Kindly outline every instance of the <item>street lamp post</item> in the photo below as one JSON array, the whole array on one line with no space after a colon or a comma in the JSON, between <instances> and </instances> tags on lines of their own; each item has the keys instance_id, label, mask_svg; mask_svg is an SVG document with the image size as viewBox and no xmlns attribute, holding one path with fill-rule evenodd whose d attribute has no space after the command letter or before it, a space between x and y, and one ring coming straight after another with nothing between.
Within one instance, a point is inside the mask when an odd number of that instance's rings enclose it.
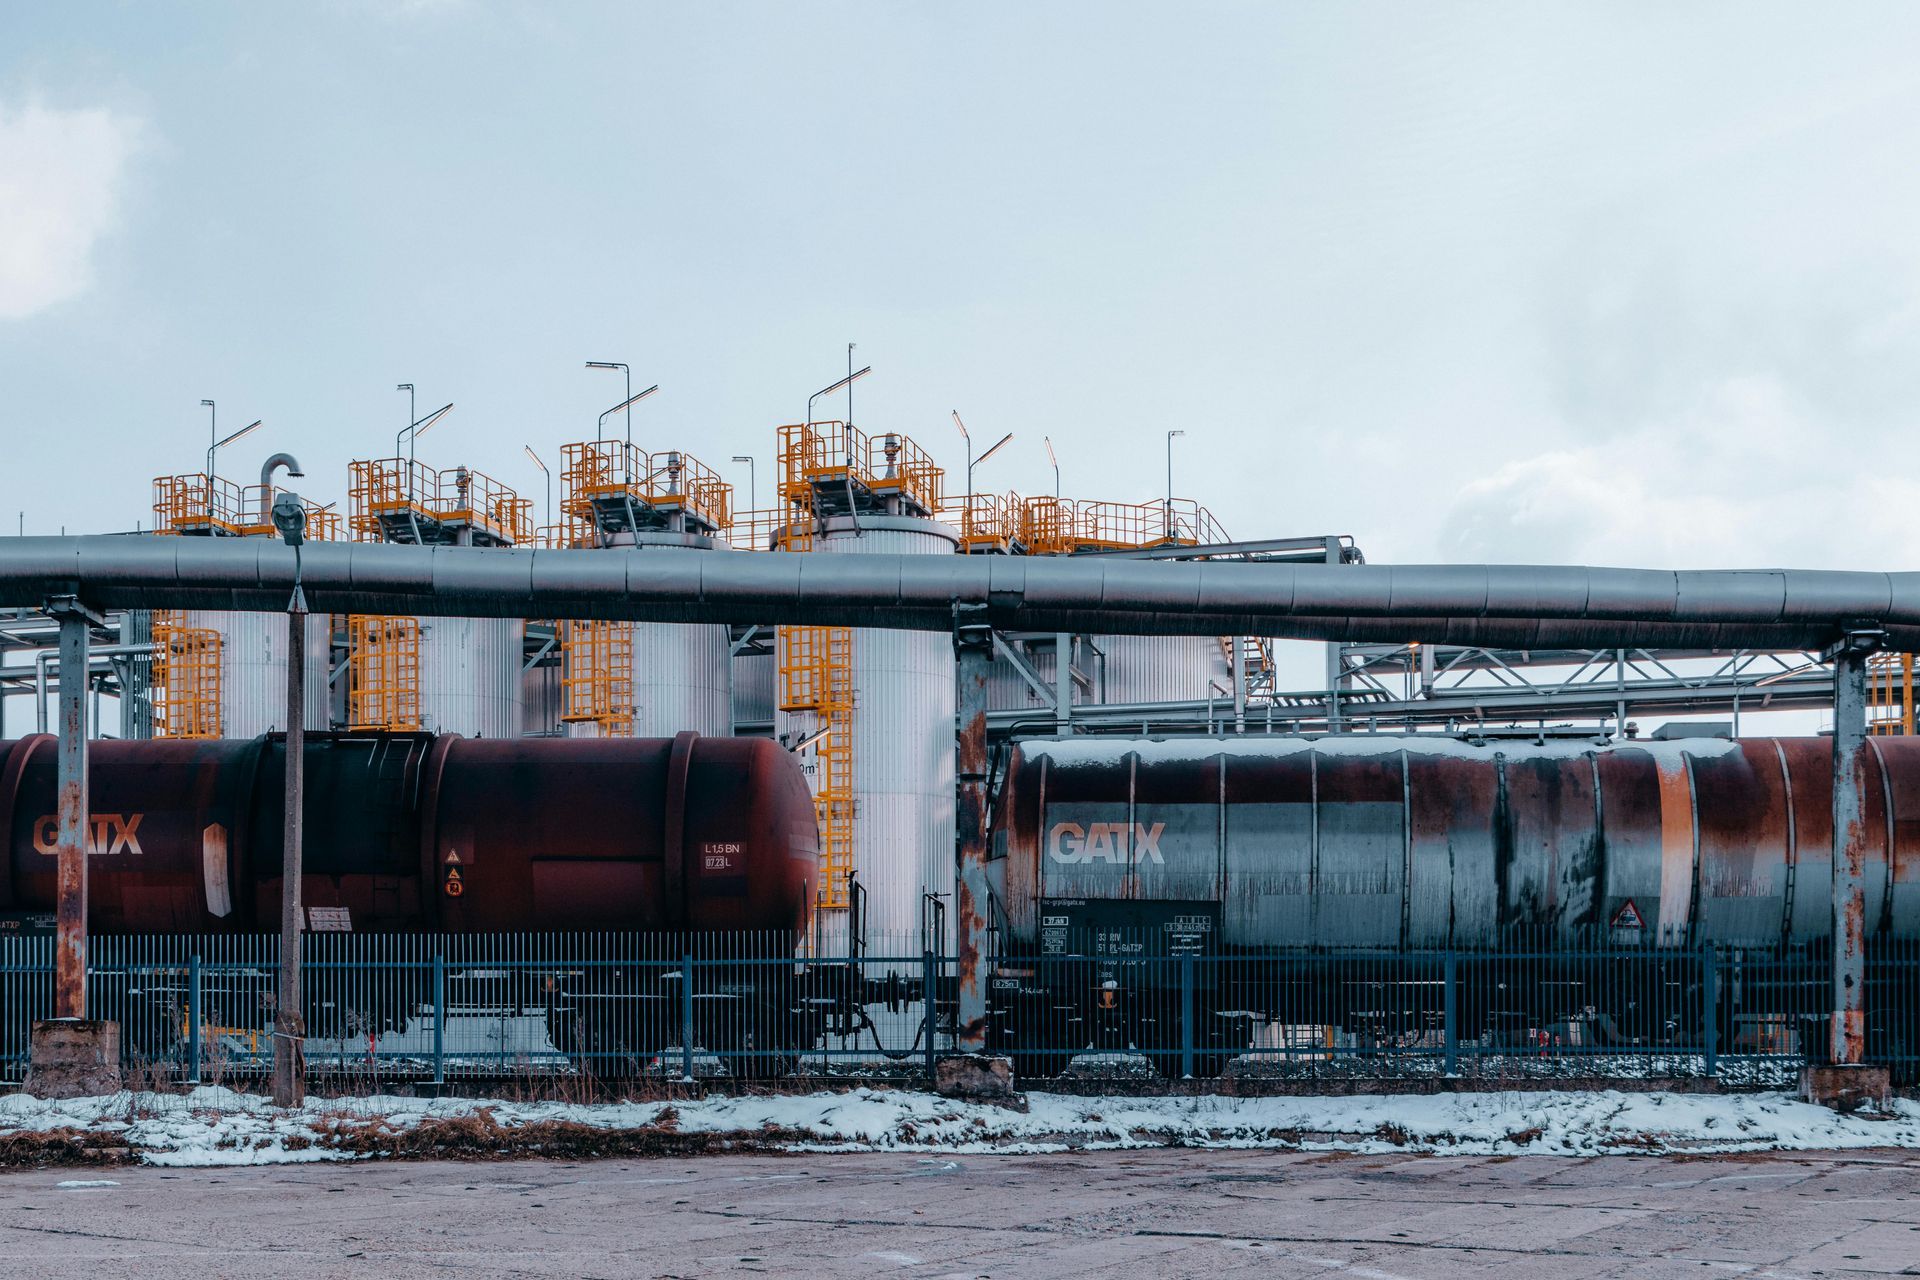
<instances>
[{"instance_id":1,"label":"street lamp post","mask_svg":"<svg viewBox=\"0 0 1920 1280\"><path fill-rule=\"evenodd\" d=\"M618 369L623 373L626 401L626 443L630 447L632 443L632 428L631 407L633 400L629 365L619 362L589 361L585 363L585 368L608 370Z\"/></svg>"},{"instance_id":2,"label":"street lamp post","mask_svg":"<svg viewBox=\"0 0 1920 1280\"><path fill-rule=\"evenodd\" d=\"M215 499L215 456L218 449L234 442L261 426L263 420L257 420L223 438L219 437L217 431L217 406L212 399L203 399L200 404L210 409L210 442L206 460L207 514L210 535L214 531L213 524L216 506Z\"/></svg>"},{"instance_id":3,"label":"street lamp post","mask_svg":"<svg viewBox=\"0 0 1920 1280\"><path fill-rule=\"evenodd\" d=\"M273 1098L279 1107L297 1106L304 1096L303 1042L305 1033L301 987L301 940L305 925L301 891L303 818L305 661L305 631L308 609L302 583L301 554L307 519L303 501L289 491L276 497L271 510L273 524L294 552L294 582L287 608L287 695L284 781L281 949L274 1039ZM300 467L289 458L290 475L301 475Z\"/></svg>"},{"instance_id":4,"label":"street lamp post","mask_svg":"<svg viewBox=\"0 0 1920 1280\"><path fill-rule=\"evenodd\" d=\"M749 467L749 504L748 511L757 510L757 484L755 459L750 456L733 456L730 461L737 464L742 462Z\"/></svg>"},{"instance_id":5,"label":"street lamp post","mask_svg":"<svg viewBox=\"0 0 1920 1280\"><path fill-rule=\"evenodd\" d=\"M414 445L418 435L423 434L453 409L454 405L450 402L421 419L414 417L415 407L414 385L410 384L397 384L396 390L406 390L409 395L409 424L396 434L396 461L402 440L407 444L407 496L410 500L414 495L413 487L415 454Z\"/></svg>"},{"instance_id":6,"label":"street lamp post","mask_svg":"<svg viewBox=\"0 0 1920 1280\"><path fill-rule=\"evenodd\" d=\"M1166 538L1171 542L1174 538L1174 520L1172 466L1172 442L1174 438L1184 436L1186 432L1180 429L1167 430L1167 473L1166 518Z\"/></svg>"},{"instance_id":7,"label":"street lamp post","mask_svg":"<svg viewBox=\"0 0 1920 1280\"><path fill-rule=\"evenodd\" d=\"M1048 457L1054 473L1054 491L1053 496L1057 505L1060 495L1060 470L1056 455L1049 436L1043 437Z\"/></svg>"},{"instance_id":8,"label":"street lamp post","mask_svg":"<svg viewBox=\"0 0 1920 1280\"><path fill-rule=\"evenodd\" d=\"M523 445L523 449L532 462L542 471L545 482L545 523L547 527L552 528L551 475L547 466L533 450L530 445Z\"/></svg>"},{"instance_id":9,"label":"street lamp post","mask_svg":"<svg viewBox=\"0 0 1920 1280\"><path fill-rule=\"evenodd\" d=\"M973 471L976 466L984 463L1014 437L1010 431L1004 435L977 458L972 457L970 434L956 411L950 412L965 441L967 454L966 475L966 515L963 522L970 525L972 517Z\"/></svg>"}]
</instances>

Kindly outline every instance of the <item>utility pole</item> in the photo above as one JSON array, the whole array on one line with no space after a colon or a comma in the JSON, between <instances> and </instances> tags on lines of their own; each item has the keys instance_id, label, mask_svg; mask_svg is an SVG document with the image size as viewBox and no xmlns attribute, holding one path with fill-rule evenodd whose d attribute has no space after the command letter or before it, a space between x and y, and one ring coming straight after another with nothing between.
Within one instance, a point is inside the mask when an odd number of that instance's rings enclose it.
<instances>
[{"instance_id":1,"label":"utility pole","mask_svg":"<svg viewBox=\"0 0 1920 1280\"><path fill-rule=\"evenodd\" d=\"M287 610L287 694L285 746L282 881L282 928L274 1048L273 1087L276 1106L297 1106L304 1098L304 1023L301 984L301 949L304 915L301 892L303 820L305 663L305 629L308 612L301 581L300 560L306 521L304 505L298 496L287 492L276 499L271 513L274 524L295 554L294 584Z\"/></svg>"}]
</instances>

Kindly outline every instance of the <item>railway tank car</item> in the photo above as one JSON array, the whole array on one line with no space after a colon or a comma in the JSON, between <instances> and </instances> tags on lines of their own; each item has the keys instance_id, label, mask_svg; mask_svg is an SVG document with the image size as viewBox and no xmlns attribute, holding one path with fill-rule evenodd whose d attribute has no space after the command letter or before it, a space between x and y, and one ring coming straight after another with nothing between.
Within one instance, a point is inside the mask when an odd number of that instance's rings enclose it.
<instances>
[{"instance_id":1,"label":"railway tank car","mask_svg":"<svg viewBox=\"0 0 1920 1280\"><path fill-rule=\"evenodd\" d=\"M306 746L302 894L310 932L449 933L616 931L649 935L670 955L723 935L752 931L766 948L791 954L806 928L816 885L818 838L811 796L791 755L767 740L707 738L685 732L672 739L488 740L432 735L309 735ZM101 741L90 744L89 923L100 934L256 934L277 932L280 909L285 739L272 735L249 740ZM669 1042L678 966L608 966L542 976L533 1004L544 1002L556 1047L635 1059ZM56 739L43 735L0 744L0 829L7 841L0 919L17 932L49 928L55 904ZM778 967L702 969L702 979L726 993L725 1035L756 1037L760 1048L801 1033ZM325 971L308 978L309 1033L328 1034L349 1017L357 1025L401 1026L426 994L395 983L373 997L332 991ZM130 1027L167 1021L126 1009ZM258 1010L226 1011L242 1024Z\"/></svg>"},{"instance_id":2,"label":"railway tank car","mask_svg":"<svg viewBox=\"0 0 1920 1280\"><path fill-rule=\"evenodd\" d=\"M1177 966L1119 963L1129 956L1236 957L1283 949L1330 958L1281 970L1218 960L1202 963L1192 1037L1230 1053L1247 1030L1223 1025L1224 1014L1277 1024L1338 1023L1353 1031L1363 1004L1392 1004L1358 974L1401 973L1404 987L1440 988L1434 973L1382 957L1460 953L1461 1018L1480 1025L1587 1017L1594 1035L1644 1043L1661 1031L1644 1023L1698 998L1669 988L1698 983L1702 948L1752 955L1823 952L1831 939L1832 751L1830 739L1679 740L1659 742L1489 741L1367 735L1341 738L1075 739L1021 742L1011 752L996 803L991 873L1003 961L991 983L1002 1046L1020 1042L1180 1043L1178 1004L1152 992L1173 982ZM1870 934L1884 940L1920 937L1920 739L1870 739L1865 776L1868 841L1866 908ZM1770 998L1783 1018L1825 1009L1822 990L1765 993L1749 982L1738 993L1752 1015ZM1496 950L1542 952L1527 984L1496 978L1473 957ZM1426 994L1401 992L1402 1024L1437 1018ZM1911 1002L1911 985L1874 991L1875 999Z\"/></svg>"}]
</instances>

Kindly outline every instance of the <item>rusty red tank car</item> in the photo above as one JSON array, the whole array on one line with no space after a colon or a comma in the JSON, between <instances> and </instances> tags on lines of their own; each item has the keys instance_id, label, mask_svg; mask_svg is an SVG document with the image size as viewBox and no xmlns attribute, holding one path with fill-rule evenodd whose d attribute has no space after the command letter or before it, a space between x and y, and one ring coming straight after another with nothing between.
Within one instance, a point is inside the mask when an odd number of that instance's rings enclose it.
<instances>
[{"instance_id":1,"label":"rusty red tank car","mask_svg":"<svg viewBox=\"0 0 1920 1280\"><path fill-rule=\"evenodd\" d=\"M818 842L813 806L802 774L787 751L767 740L704 738L687 732L671 740L485 740L425 735L314 735L307 738L303 896L313 928L360 931L648 931L696 933L743 930L804 932L814 892ZM279 916L284 740L268 737L250 740L95 742L91 750L90 924L102 933L273 932ZM42 735L0 744L0 827L8 841L0 911L16 923L50 913L54 907L55 739Z\"/></svg>"}]
</instances>

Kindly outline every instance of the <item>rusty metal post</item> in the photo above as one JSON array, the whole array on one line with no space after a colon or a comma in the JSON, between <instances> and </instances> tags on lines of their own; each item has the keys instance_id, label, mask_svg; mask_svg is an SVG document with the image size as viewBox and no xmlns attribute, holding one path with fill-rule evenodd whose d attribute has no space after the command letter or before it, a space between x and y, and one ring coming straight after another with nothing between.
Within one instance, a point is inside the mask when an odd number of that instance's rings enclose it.
<instances>
[{"instance_id":1,"label":"rusty metal post","mask_svg":"<svg viewBox=\"0 0 1920 1280\"><path fill-rule=\"evenodd\" d=\"M1867 660L1885 634L1877 629L1855 628L1827 652L1833 664L1835 720L1833 738L1832 995L1829 1061L1840 1066L1861 1065L1865 1055L1865 885L1868 836L1864 800L1866 745Z\"/></svg>"},{"instance_id":2,"label":"rusty metal post","mask_svg":"<svg viewBox=\"0 0 1920 1280\"><path fill-rule=\"evenodd\" d=\"M87 1016L86 982L88 951L88 850L90 838L86 697L90 663L90 628L102 620L69 595L50 600L45 611L58 621L59 665L57 735L57 927L55 973L55 1018L84 1020Z\"/></svg>"},{"instance_id":3,"label":"rusty metal post","mask_svg":"<svg viewBox=\"0 0 1920 1280\"><path fill-rule=\"evenodd\" d=\"M986 688L993 661L992 633L983 607L962 605L954 610L954 641L958 676L957 809L958 864L955 891L958 993L955 1050L972 1054L984 1051L987 1041L987 980L989 919L987 793L989 763L986 712Z\"/></svg>"},{"instance_id":4,"label":"rusty metal post","mask_svg":"<svg viewBox=\"0 0 1920 1280\"><path fill-rule=\"evenodd\" d=\"M298 499L284 494L273 511L275 522L295 553L295 580L286 615L287 694L285 748L282 867L282 922L273 1063L274 1102L283 1108L299 1105L304 1099L304 1007L301 986L301 946L305 923L302 899L304 739L307 604L300 576L300 546L304 536L304 513L298 506Z\"/></svg>"}]
</instances>

